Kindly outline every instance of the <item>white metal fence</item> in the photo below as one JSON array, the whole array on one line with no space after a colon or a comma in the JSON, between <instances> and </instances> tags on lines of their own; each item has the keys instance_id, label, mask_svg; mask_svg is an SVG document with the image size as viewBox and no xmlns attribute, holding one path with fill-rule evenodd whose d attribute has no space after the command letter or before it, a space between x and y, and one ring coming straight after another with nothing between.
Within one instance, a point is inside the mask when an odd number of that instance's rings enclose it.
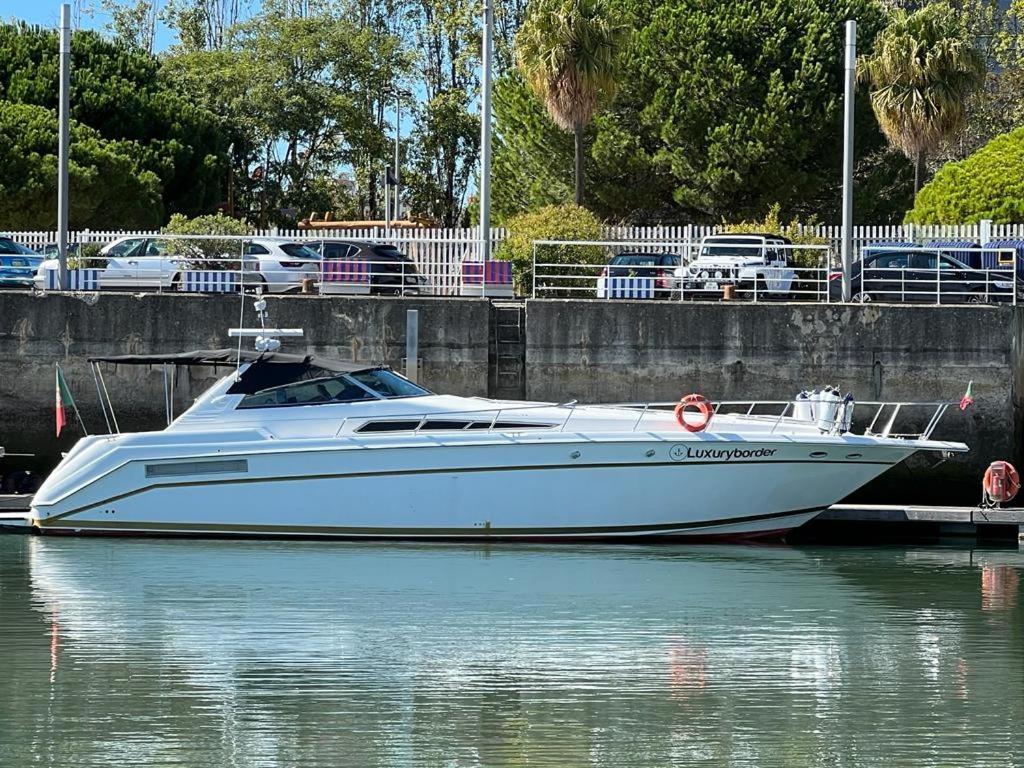
<instances>
[{"instance_id":1,"label":"white metal fence","mask_svg":"<svg viewBox=\"0 0 1024 768\"><path fill-rule=\"evenodd\" d=\"M327 230L270 229L254 231L253 237L280 237L294 239L350 239L380 242L416 243L422 250L449 256L461 255L467 247L478 252L479 230L475 228L397 229L389 231L383 227ZM997 239L1024 239L1024 224L993 224L983 222L958 225L891 225L854 227L853 240L856 248L881 242L913 242L925 244L930 240L964 239L982 243ZM705 235L722 233L728 228L724 225L682 225L678 226L606 226L601 236L603 240L661 243L696 243ZM69 242L108 242L124 236L155 236L161 234L158 230L83 230L69 232ZM36 248L56 243L57 231L10 231L2 233L27 246ZM838 251L841 239L841 228L836 225L799 226L796 232L783 231L788 235L799 234L823 238ZM496 247L507 235L505 228L491 228L491 241ZM452 244L462 244L454 249Z\"/></svg>"},{"instance_id":2,"label":"white metal fence","mask_svg":"<svg viewBox=\"0 0 1024 768\"><path fill-rule=\"evenodd\" d=\"M466 263L480 262L479 232L476 228L400 230L380 228L321 230L265 230L237 240L244 241L272 237L301 242L334 239L392 243L411 258L422 289L412 290L403 267L399 269L399 293L430 293L438 295L485 294L483 286L467 292ZM538 253L532 275L517 274L518 292L536 296L553 295L607 298L614 292L607 280L601 290L603 265L616 253L625 250L640 252L668 251L679 255L684 266L696 257L701 237L722 232L726 227L689 225L660 227L606 227L599 245L603 250L599 263L566 264L564 259L548 261ZM787 234L810 235L824 239L828 245L806 248L818 254L813 264L790 265L792 274L768 271L750 284L736 282L734 289L737 298L771 299L785 294L796 300L829 300L836 273L840 235L839 226L808 226ZM1024 240L1024 224L1000 225L983 222L978 224L925 226L905 225L855 227L853 238L857 254L874 245L926 245L932 241L971 241L982 244L993 241ZM933 293L937 302L959 281L948 274L939 274L928 284L908 284L908 275L902 272L898 291L885 274L860 274L861 293L877 301L922 300ZM642 298L653 290L653 298L682 295L695 298L712 296L723 288L713 271L694 280L659 281L650 289L640 280L635 297ZM1002 301L1005 293L1015 301L1017 292L997 285L1012 280L1016 285L1019 258L1009 254L1003 263L990 266L982 293L986 300ZM114 231L84 231L69 232L69 242L77 247L87 243L105 244L124 237L174 239L154 230ZM55 231L24 231L3 233L34 249L52 248L58 236ZM133 279L129 269L121 283L128 288L182 289L184 276L174 285L162 274L156 284L147 286L140 267ZM238 285L247 285L244 272L253 268L240 251L232 264L220 264L220 268L238 272ZM110 274L80 276L82 289L114 287ZM492 253L507 235L504 228L491 229ZM384 265L370 264L372 272L380 271ZM211 286L196 278L190 285ZM789 286L785 291L777 289L781 281ZM359 286L341 292L362 292Z\"/></svg>"}]
</instances>

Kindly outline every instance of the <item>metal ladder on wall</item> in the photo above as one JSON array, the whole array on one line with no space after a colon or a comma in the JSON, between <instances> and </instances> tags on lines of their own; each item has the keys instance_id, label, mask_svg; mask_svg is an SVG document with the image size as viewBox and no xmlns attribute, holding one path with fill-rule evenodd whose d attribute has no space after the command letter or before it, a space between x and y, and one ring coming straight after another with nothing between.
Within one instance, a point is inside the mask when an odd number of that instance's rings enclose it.
<instances>
[{"instance_id":1,"label":"metal ladder on wall","mask_svg":"<svg viewBox=\"0 0 1024 768\"><path fill-rule=\"evenodd\" d=\"M525 399L525 301L493 301L492 306L493 318L489 359L490 364L489 389L490 396L500 399Z\"/></svg>"}]
</instances>

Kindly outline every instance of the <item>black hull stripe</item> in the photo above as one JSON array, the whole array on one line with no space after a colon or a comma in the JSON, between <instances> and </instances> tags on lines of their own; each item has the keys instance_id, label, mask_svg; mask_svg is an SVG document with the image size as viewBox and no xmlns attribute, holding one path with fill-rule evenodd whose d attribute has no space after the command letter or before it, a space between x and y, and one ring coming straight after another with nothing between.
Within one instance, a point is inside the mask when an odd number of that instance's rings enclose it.
<instances>
[{"instance_id":1,"label":"black hull stripe","mask_svg":"<svg viewBox=\"0 0 1024 768\"><path fill-rule=\"evenodd\" d=\"M156 489L191 487L230 484L246 484L275 482L296 482L331 479L446 474L470 474L474 473L617 468L633 468L638 469L673 466L683 468L730 465L834 464L853 465L894 466L897 462L815 459L792 459L794 460L738 461L661 462L640 463L633 462L489 467L388 470L331 473L285 476L240 477L166 483L153 483L85 505L44 520L59 520L87 509L110 504L132 496ZM128 462L156 461L151 459Z\"/></svg>"},{"instance_id":2,"label":"black hull stripe","mask_svg":"<svg viewBox=\"0 0 1024 768\"><path fill-rule=\"evenodd\" d=\"M498 528L446 528L440 527L418 528L320 526L257 525L206 523L109 523L105 521L70 521L59 526L50 525L42 520L38 526L44 533L49 530L104 529L112 531L169 531L206 533L210 532L268 534L324 535L346 537L405 538L464 538L483 539L562 536L611 536L633 534L649 535L668 534L677 531L720 527L771 520L820 512L822 507L801 509L711 520L637 525Z\"/></svg>"}]
</instances>

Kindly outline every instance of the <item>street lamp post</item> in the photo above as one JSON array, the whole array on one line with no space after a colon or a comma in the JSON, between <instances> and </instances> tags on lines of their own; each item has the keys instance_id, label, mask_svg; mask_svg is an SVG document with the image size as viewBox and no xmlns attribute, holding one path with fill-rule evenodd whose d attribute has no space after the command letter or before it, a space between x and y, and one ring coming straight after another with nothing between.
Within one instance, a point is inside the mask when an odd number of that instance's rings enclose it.
<instances>
[{"instance_id":1,"label":"street lamp post","mask_svg":"<svg viewBox=\"0 0 1024 768\"><path fill-rule=\"evenodd\" d=\"M490 257L490 184L491 162L491 94L492 66L493 0L484 0L483 19L482 73L481 102L481 154L479 196L480 248L481 261L486 262Z\"/></svg>"},{"instance_id":2,"label":"street lamp post","mask_svg":"<svg viewBox=\"0 0 1024 768\"><path fill-rule=\"evenodd\" d=\"M68 172L69 132L70 47L71 33L71 4L61 4L59 41L60 63L59 124L58 149L58 214L57 218L58 240L59 288L63 290L68 288L68 271L67 267L69 206Z\"/></svg>"},{"instance_id":3,"label":"street lamp post","mask_svg":"<svg viewBox=\"0 0 1024 768\"><path fill-rule=\"evenodd\" d=\"M842 297L844 302L850 302L852 295L853 229L853 156L854 130L854 109L856 66L856 21L849 19L846 23L844 123L843 187L842 192Z\"/></svg>"}]
</instances>

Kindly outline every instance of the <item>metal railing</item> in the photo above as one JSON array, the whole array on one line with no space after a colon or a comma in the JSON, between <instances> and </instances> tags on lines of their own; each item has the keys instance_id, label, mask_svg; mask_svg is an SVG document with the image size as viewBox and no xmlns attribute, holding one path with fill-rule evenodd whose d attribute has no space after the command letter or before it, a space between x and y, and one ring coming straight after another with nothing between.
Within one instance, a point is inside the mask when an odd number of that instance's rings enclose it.
<instances>
[{"instance_id":1,"label":"metal railing","mask_svg":"<svg viewBox=\"0 0 1024 768\"><path fill-rule=\"evenodd\" d=\"M601 404L582 404L573 401L559 404L542 404L452 411L375 413L343 418L334 433L335 437L387 436L392 434L451 433L514 434L544 432L570 433L574 418L590 422L588 431L646 433L663 440L677 439L648 433L649 420L656 415L663 420L672 413L678 402L664 402ZM795 416L797 407L808 402L787 400L775 401L740 400L711 402L713 415L737 417L761 428L753 431L759 434L773 435L796 429L802 433L817 426L819 434L845 434L916 441L928 441L953 401L851 401L849 414L843 414L844 403L836 403L837 410L830 420L822 422L817 418L806 419ZM601 428L599 410L636 411L636 418L627 424ZM395 428L362 432L344 432L348 425L380 424L387 422L395 424ZM839 432L840 417L847 417L850 429ZM565 410L561 418L543 417L554 410ZM914 432L907 427L896 431L901 424L924 426ZM517 420L513 426L503 427L503 419ZM539 420L535 422L521 422L535 415ZM708 430L714 433L714 416ZM464 425L451 426L464 419Z\"/></svg>"},{"instance_id":2,"label":"metal railing","mask_svg":"<svg viewBox=\"0 0 1024 768\"><path fill-rule=\"evenodd\" d=\"M658 244L620 243L612 241L543 241L535 241L530 281L534 298L578 298L688 301L705 300L842 302L841 266L828 246L727 243L689 243L677 241ZM1011 248L968 248L900 245L888 247L867 246L853 266L853 302L875 301L944 304L1005 303L1016 305L1021 290L1017 251ZM874 267L870 260L881 254L905 260L904 267ZM550 258L554 255L589 258L586 262ZM957 260L955 255L981 263L977 266Z\"/></svg>"}]
</instances>

